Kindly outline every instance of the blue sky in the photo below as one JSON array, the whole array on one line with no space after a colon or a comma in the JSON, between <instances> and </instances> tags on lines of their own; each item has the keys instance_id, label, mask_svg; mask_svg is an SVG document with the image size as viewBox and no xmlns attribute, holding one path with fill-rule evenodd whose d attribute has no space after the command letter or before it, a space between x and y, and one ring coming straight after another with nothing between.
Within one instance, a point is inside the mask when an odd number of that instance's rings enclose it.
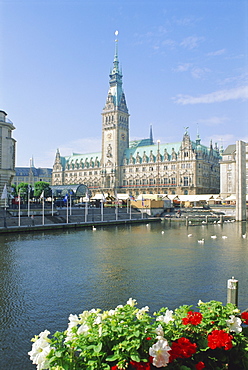
<instances>
[{"instance_id":1,"label":"blue sky","mask_svg":"<svg viewBox=\"0 0 248 370\"><path fill-rule=\"evenodd\" d=\"M115 31L118 30L119 59L123 73L123 84L130 116L130 140L149 137L149 126L153 126L154 141L158 139L163 143L181 141L186 127L194 141L198 130L203 144L209 145L210 140L225 148L237 140L248 140L248 85L247 81L248 53L247 45L248 35L248 2L240 0L181 0L136 0L108 0L0 0L0 109L6 111L16 128L12 135L17 141L16 166L28 166L33 155L36 167L52 167L57 147L63 155L101 151L101 113L107 97L110 70L113 61L115 45Z\"/></svg>"}]
</instances>

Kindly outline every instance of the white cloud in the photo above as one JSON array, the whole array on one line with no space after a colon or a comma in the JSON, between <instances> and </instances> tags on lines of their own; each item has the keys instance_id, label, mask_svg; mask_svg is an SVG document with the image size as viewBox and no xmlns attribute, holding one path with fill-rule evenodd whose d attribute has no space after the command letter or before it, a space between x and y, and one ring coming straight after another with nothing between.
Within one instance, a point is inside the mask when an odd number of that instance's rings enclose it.
<instances>
[{"instance_id":1,"label":"white cloud","mask_svg":"<svg viewBox=\"0 0 248 370\"><path fill-rule=\"evenodd\" d=\"M175 69L172 70L175 72L185 72L189 70L192 64L188 63L186 63L178 65Z\"/></svg>"},{"instance_id":2,"label":"white cloud","mask_svg":"<svg viewBox=\"0 0 248 370\"><path fill-rule=\"evenodd\" d=\"M226 51L226 49L221 49L211 52L207 53L207 56L218 56L224 54Z\"/></svg>"},{"instance_id":3,"label":"white cloud","mask_svg":"<svg viewBox=\"0 0 248 370\"><path fill-rule=\"evenodd\" d=\"M192 67L191 73L192 77L197 79L204 78L206 74L210 71L208 68L204 68L194 67L193 69Z\"/></svg>"},{"instance_id":4,"label":"white cloud","mask_svg":"<svg viewBox=\"0 0 248 370\"><path fill-rule=\"evenodd\" d=\"M195 48L198 47L199 43L203 41L204 39L203 37L191 36L190 36L186 38L180 43L182 44L179 44L185 48L190 50Z\"/></svg>"},{"instance_id":5,"label":"white cloud","mask_svg":"<svg viewBox=\"0 0 248 370\"><path fill-rule=\"evenodd\" d=\"M211 103L222 102L231 100L235 100L239 99L244 100L248 99L248 86L241 86L236 88L221 90L207 94L196 97L188 95L179 94L177 97L173 98L176 103L179 104L183 105L192 104L207 104Z\"/></svg>"}]
</instances>

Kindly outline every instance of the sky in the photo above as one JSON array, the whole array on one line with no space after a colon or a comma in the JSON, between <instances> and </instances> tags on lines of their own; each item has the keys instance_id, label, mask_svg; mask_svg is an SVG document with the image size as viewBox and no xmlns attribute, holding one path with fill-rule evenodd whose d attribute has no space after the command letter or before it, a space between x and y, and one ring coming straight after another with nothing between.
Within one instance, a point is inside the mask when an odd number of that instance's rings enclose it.
<instances>
[{"instance_id":1,"label":"sky","mask_svg":"<svg viewBox=\"0 0 248 370\"><path fill-rule=\"evenodd\" d=\"M155 142L168 143L181 141L186 127L193 141L199 133L202 144L209 146L210 140L224 149L238 140L248 141L248 1L238 0L113 0L0 0L0 110L4 110L16 128L12 133L16 142L16 166L29 166L31 156L36 167L53 167L57 147L63 156L101 151L101 113L106 101L109 85L109 74L113 64L115 48L115 31L118 30L118 53L123 75L123 86L130 115L130 141L148 137L151 124Z\"/></svg>"}]
</instances>

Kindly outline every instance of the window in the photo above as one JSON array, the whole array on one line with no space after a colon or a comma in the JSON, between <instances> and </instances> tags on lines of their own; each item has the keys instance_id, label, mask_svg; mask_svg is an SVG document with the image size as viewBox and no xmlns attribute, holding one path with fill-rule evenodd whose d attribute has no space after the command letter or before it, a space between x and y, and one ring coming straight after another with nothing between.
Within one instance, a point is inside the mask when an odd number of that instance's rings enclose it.
<instances>
[{"instance_id":1,"label":"window","mask_svg":"<svg viewBox=\"0 0 248 370\"><path fill-rule=\"evenodd\" d=\"M181 168L184 169L185 168L185 164L181 164Z\"/></svg>"},{"instance_id":2,"label":"window","mask_svg":"<svg viewBox=\"0 0 248 370\"><path fill-rule=\"evenodd\" d=\"M139 168L137 166L136 171L137 172L139 172Z\"/></svg>"},{"instance_id":3,"label":"window","mask_svg":"<svg viewBox=\"0 0 248 370\"><path fill-rule=\"evenodd\" d=\"M164 170L167 170L168 168L168 166L164 166Z\"/></svg>"},{"instance_id":4,"label":"window","mask_svg":"<svg viewBox=\"0 0 248 370\"><path fill-rule=\"evenodd\" d=\"M184 186L188 186L189 184L188 177L184 177L184 178L183 182Z\"/></svg>"},{"instance_id":5,"label":"window","mask_svg":"<svg viewBox=\"0 0 248 370\"><path fill-rule=\"evenodd\" d=\"M133 171L133 169L131 168L129 168L129 173L132 173Z\"/></svg>"},{"instance_id":6,"label":"window","mask_svg":"<svg viewBox=\"0 0 248 370\"><path fill-rule=\"evenodd\" d=\"M168 183L168 178L164 178L164 184L167 185Z\"/></svg>"},{"instance_id":7,"label":"window","mask_svg":"<svg viewBox=\"0 0 248 370\"><path fill-rule=\"evenodd\" d=\"M175 165L171 165L171 169L174 170L176 169L176 166Z\"/></svg>"},{"instance_id":8,"label":"window","mask_svg":"<svg viewBox=\"0 0 248 370\"><path fill-rule=\"evenodd\" d=\"M176 185L176 178L174 177L171 178L171 183L172 185Z\"/></svg>"},{"instance_id":9,"label":"window","mask_svg":"<svg viewBox=\"0 0 248 370\"><path fill-rule=\"evenodd\" d=\"M146 167L142 167L142 171L145 172L146 171Z\"/></svg>"},{"instance_id":10,"label":"window","mask_svg":"<svg viewBox=\"0 0 248 370\"><path fill-rule=\"evenodd\" d=\"M153 171L153 167L149 167L149 171Z\"/></svg>"}]
</instances>

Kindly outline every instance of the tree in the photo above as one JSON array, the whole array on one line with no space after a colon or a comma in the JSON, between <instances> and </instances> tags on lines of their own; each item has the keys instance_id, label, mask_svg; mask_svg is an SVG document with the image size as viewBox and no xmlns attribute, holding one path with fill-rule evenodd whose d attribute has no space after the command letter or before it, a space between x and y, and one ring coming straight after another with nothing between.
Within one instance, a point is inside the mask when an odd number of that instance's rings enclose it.
<instances>
[{"instance_id":1,"label":"tree","mask_svg":"<svg viewBox=\"0 0 248 370\"><path fill-rule=\"evenodd\" d=\"M28 197L29 185L30 184L22 182L17 185L17 191L18 195L20 192L20 196L24 199L22 200L27 201Z\"/></svg>"},{"instance_id":2,"label":"tree","mask_svg":"<svg viewBox=\"0 0 248 370\"><path fill-rule=\"evenodd\" d=\"M41 181L34 183L34 196L38 198L42 195L42 194L44 190L44 197L46 198L51 196L51 191L50 184L46 182L42 181Z\"/></svg>"}]
</instances>

